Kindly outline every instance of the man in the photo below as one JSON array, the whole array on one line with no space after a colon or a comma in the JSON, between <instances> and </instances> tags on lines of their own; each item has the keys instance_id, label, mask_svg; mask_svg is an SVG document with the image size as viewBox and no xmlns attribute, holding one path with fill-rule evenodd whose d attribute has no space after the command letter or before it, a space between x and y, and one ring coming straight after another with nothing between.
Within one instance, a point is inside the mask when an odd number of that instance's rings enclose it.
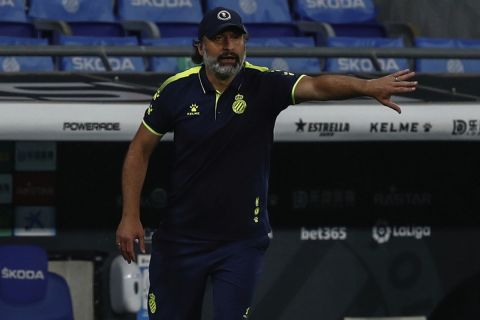
<instances>
[{"instance_id":1,"label":"man","mask_svg":"<svg viewBox=\"0 0 480 320\"><path fill-rule=\"evenodd\" d=\"M138 240L141 251L144 251L144 232L140 218L140 195L147 169L149 157L164 133L174 131L174 160L171 172L167 213L153 237L150 269L149 314L151 319L186 320L200 319L202 302L207 278L212 282L215 320L238 320L247 318L264 253L268 246L270 229L267 211L268 182L273 132L276 116L287 106L310 100L343 99L363 95L373 97L386 106L400 112L400 107L390 100L391 95L414 91L417 83L410 80L415 74L406 70L373 80L363 80L354 77L335 75L308 76L269 70L245 62L247 32L238 13L225 8L216 8L206 14L199 26L196 59L203 60L203 65L182 72L166 80L156 92L126 155L122 177L123 199L123 212L116 236L120 251L128 263L135 259L134 242Z\"/></svg>"}]
</instances>

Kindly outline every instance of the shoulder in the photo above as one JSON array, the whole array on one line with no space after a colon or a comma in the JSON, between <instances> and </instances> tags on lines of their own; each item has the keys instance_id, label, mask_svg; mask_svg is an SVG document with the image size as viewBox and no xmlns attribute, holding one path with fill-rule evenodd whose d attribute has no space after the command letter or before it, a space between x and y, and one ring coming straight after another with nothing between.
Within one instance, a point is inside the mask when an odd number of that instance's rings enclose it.
<instances>
[{"instance_id":1,"label":"shoulder","mask_svg":"<svg viewBox=\"0 0 480 320\"><path fill-rule=\"evenodd\" d=\"M268 69L267 67L254 65L248 62L245 62L245 70L252 73L265 73L270 71L269 67Z\"/></svg>"},{"instance_id":2,"label":"shoulder","mask_svg":"<svg viewBox=\"0 0 480 320\"><path fill-rule=\"evenodd\" d=\"M192 80L192 78L197 76L200 71L201 66L196 66L174 75L166 79L157 90L153 98L154 101L159 97L161 93L171 90L175 90L175 88L180 88L187 83Z\"/></svg>"},{"instance_id":3,"label":"shoulder","mask_svg":"<svg viewBox=\"0 0 480 320\"><path fill-rule=\"evenodd\" d=\"M245 62L245 70L250 74L255 74L269 79L278 78L282 79L283 78L290 78L294 77L296 78L302 76L288 71L280 70L269 69L268 67L254 65L248 62Z\"/></svg>"}]
</instances>

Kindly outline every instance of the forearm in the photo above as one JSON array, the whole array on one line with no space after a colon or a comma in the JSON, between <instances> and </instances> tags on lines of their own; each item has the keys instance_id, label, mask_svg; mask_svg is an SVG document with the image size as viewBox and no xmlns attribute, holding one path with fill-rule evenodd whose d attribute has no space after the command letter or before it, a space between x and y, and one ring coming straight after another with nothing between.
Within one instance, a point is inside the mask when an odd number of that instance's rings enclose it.
<instances>
[{"instance_id":1,"label":"forearm","mask_svg":"<svg viewBox=\"0 0 480 320\"><path fill-rule=\"evenodd\" d=\"M298 101L308 101L315 100L319 101L347 99L360 96L368 95L368 81L366 80L351 76L341 75L321 75L316 77L304 77L297 88L296 95Z\"/></svg>"},{"instance_id":2,"label":"forearm","mask_svg":"<svg viewBox=\"0 0 480 320\"><path fill-rule=\"evenodd\" d=\"M138 147L132 144L129 149L126 155L122 171L122 191L123 211L122 216L130 216L132 215L139 218L140 212L140 203L141 193L143 186L148 166L148 157L142 152L136 149Z\"/></svg>"},{"instance_id":3,"label":"forearm","mask_svg":"<svg viewBox=\"0 0 480 320\"><path fill-rule=\"evenodd\" d=\"M324 100L331 100L346 99L361 96L367 95L367 80L366 80L351 76L335 75L327 75L321 76L318 80L317 89L323 94Z\"/></svg>"}]
</instances>

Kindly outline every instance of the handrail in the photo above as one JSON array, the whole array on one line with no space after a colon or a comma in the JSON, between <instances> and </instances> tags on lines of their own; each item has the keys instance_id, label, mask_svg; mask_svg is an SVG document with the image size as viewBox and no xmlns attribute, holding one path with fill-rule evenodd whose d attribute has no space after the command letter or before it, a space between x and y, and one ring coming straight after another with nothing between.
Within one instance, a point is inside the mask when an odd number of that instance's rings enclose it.
<instances>
[{"instance_id":1,"label":"handrail","mask_svg":"<svg viewBox=\"0 0 480 320\"><path fill-rule=\"evenodd\" d=\"M248 56L259 57L359 57L371 59L378 72L379 70L378 57L389 58L420 58L443 59L453 58L456 59L480 59L480 50L477 48L357 48L309 47L296 48L282 47L249 47L247 50ZM148 46L78 46L70 45L66 46L60 45L39 46L33 45L5 45L0 47L0 56L99 56L108 71L112 70L107 59L110 56L140 56L144 57L159 56L191 56L193 47L177 46L162 47Z\"/></svg>"},{"instance_id":2,"label":"handrail","mask_svg":"<svg viewBox=\"0 0 480 320\"><path fill-rule=\"evenodd\" d=\"M392 58L447 58L470 59L480 59L480 50L477 48L362 48L358 47L352 48L312 47L293 48L287 47L248 47L248 56L265 57L279 56L286 57L368 57L374 56ZM66 46L60 45L39 46L35 45L2 45L0 48L0 56L14 55L31 56L73 56L77 55L90 56L100 56L104 54L108 56L190 56L192 52L192 47L178 46L161 47L149 46L78 46L70 45Z\"/></svg>"}]
</instances>

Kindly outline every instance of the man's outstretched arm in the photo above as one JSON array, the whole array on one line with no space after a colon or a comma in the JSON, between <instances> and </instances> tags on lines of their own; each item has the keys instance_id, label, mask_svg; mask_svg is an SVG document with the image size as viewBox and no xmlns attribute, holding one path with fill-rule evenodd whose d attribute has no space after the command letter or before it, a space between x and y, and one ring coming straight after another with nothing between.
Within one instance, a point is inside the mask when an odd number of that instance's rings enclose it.
<instances>
[{"instance_id":1,"label":"man's outstretched arm","mask_svg":"<svg viewBox=\"0 0 480 320\"><path fill-rule=\"evenodd\" d=\"M295 101L299 102L308 101L318 101L347 99L362 96L368 96L374 98L382 104L400 113L401 111L400 107L391 100L391 95L411 92L416 89L417 81L410 81L414 77L415 73L407 69L399 71L383 77L367 80L351 76L341 75L322 75L314 77L306 76L300 80L295 90Z\"/></svg>"}]
</instances>

